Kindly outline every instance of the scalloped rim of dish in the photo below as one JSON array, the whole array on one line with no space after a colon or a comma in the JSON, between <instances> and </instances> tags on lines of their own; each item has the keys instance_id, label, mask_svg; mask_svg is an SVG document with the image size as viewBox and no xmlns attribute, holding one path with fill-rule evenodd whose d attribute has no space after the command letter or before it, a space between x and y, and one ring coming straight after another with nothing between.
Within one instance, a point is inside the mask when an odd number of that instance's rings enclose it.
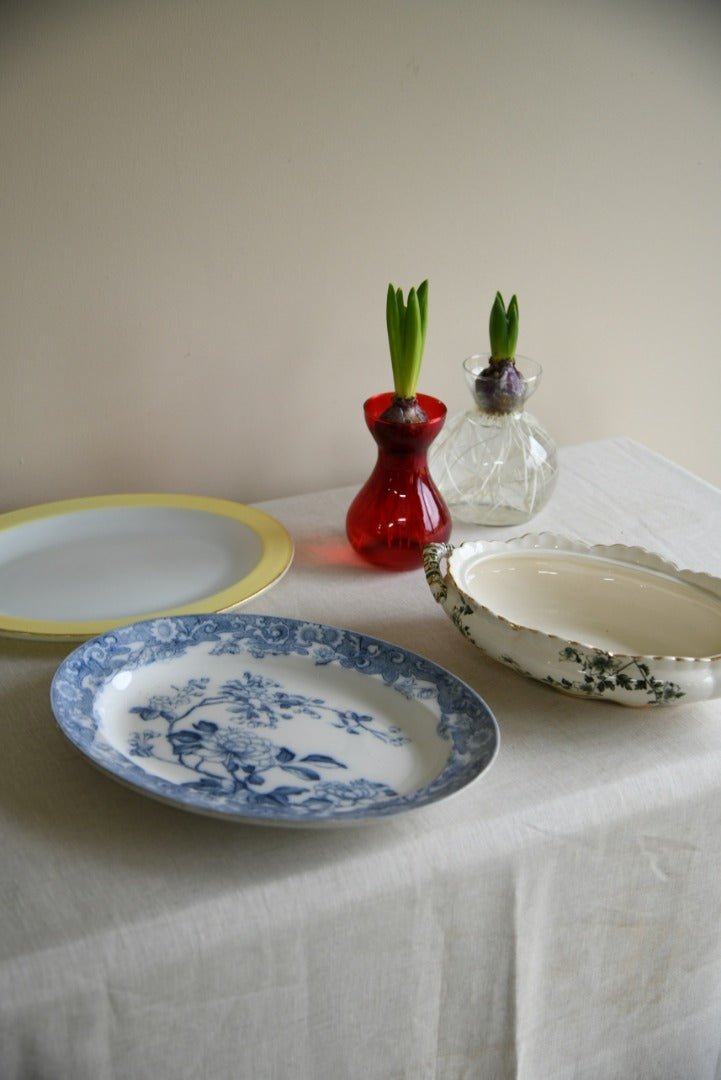
<instances>
[{"instance_id":1,"label":"scalloped rim of dish","mask_svg":"<svg viewBox=\"0 0 721 1080\"><path fill-rule=\"evenodd\" d=\"M587 651L600 652L616 659L664 661L678 663L709 663L721 661L721 653L704 656L634 653L611 650L589 642L563 637L558 634L515 622L484 604L461 587L453 573L452 562L455 552L482 544L486 555L494 554L513 546L525 551L568 553L602 557L626 566L654 571L671 576L680 582L706 591L721 603L721 580L705 572L683 569L656 553L639 546L590 544L554 533L527 533L521 536L503 540L464 541L450 552L448 559L448 572L458 593L477 610L482 611L514 630L523 631L554 641L579 647ZM710 583L716 588L708 588Z\"/></svg>"},{"instance_id":2,"label":"scalloped rim of dish","mask_svg":"<svg viewBox=\"0 0 721 1080\"><path fill-rule=\"evenodd\" d=\"M128 508L176 508L201 512L233 519L251 528L262 541L262 555L249 573L219 592L174 607L127 618L105 618L98 620L52 620L30 619L0 614L0 636L46 640L82 641L134 621L174 615L226 611L258 595L281 579L290 567L294 553L293 540L285 527L270 515L254 507L216 497L154 493L129 493L111 495L82 497L39 504L0 515L0 533L43 519L93 510Z\"/></svg>"}]
</instances>

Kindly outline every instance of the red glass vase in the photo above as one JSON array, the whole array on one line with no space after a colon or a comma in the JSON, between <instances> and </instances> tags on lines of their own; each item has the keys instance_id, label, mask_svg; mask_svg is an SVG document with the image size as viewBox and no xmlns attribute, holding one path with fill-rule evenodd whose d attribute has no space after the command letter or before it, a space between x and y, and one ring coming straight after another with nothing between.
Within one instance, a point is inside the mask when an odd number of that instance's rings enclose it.
<instances>
[{"instance_id":1,"label":"red glass vase","mask_svg":"<svg viewBox=\"0 0 721 1080\"><path fill-rule=\"evenodd\" d=\"M383 393L370 398L364 404L365 421L379 449L374 470L349 507L346 520L346 532L352 547L371 564L395 570L408 570L423 566L422 552L425 544L449 540L452 525L450 513L428 470L427 450L443 426L446 415L445 404L433 397L419 393L418 400L428 417L426 422L410 423L382 420L381 416L393 399L393 393Z\"/></svg>"}]
</instances>

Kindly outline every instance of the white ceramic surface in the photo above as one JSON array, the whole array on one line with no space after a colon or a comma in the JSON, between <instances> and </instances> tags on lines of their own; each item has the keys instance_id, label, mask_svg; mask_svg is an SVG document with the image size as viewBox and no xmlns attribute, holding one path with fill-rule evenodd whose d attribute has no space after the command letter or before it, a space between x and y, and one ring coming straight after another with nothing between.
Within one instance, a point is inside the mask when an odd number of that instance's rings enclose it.
<instances>
[{"instance_id":1,"label":"white ceramic surface","mask_svg":"<svg viewBox=\"0 0 721 1080\"><path fill-rule=\"evenodd\" d=\"M505 541L474 541L458 545L430 545L425 552L426 578L435 597L464 636L489 655L523 673L569 693L631 705L667 705L711 698L721 695L721 581L706 574L682 570L652 553L626 545L593 546L551 534L531 534Z\"/></svg>"}]
</instances>

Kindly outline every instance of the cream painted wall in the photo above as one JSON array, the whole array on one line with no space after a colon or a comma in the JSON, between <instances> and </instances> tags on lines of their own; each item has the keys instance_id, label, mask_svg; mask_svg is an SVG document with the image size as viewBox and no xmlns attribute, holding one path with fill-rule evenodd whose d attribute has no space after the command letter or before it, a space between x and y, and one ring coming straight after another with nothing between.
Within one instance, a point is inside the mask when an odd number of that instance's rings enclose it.
<instances>
[{"instance_id":1,"label":"cream painted wall","mask_svg":"<svg viewBox=\"0 0 721 1080\"><path fill-rule=\"evenodd\" d=\"M430 278L430 326L420 389L443 398L452 413L469 405L459 365L466 354L486 348L488 310L496 289L518 294L521 310L519 351L539 358L546 372L532 408L562 444L626 433L720 485L721 315L721 5L690 0L384 0L224 0L6 3L0 15L0 233L3 249L0 295L0 511L43 500L112 491L165 490L212 494L248 501L365 480L376 455L360 414L364 397L391 387L383 308L389 279L406 288Z\"/></svg>"}]
</instances>

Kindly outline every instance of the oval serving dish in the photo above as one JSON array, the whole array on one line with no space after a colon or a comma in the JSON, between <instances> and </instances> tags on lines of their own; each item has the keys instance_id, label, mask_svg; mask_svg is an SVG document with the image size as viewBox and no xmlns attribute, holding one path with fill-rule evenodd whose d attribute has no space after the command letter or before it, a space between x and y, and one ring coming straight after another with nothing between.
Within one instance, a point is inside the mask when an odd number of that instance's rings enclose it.
<instances>
[{"instance_id":1,"label":"oval serving dish","mask_svg":"<svg viewBox=\"0 0 721 1080\"><path fill-rule=\"evenodd\" d=\"M567 693L631 706L670 705L715 698L721 695L721 580L707 574L680 569L659 556L638 547L590 545L555 534L529 534L509 540L427 545L424 552L424 567L429 589L463 636L490 656L521 673Z\"/></svg>"},{"instance_id":2,"label":"oval serving dish","mask_svg":"<svg viewBox=\"0 0 721 1080\"><path fill-rule=\"evenodd\" d=\"M481 775L493 761L500 741L495 718L477 693L445 669L420 656L376 638L336 627L274 616L224 613L186 614L137 622L88 641L64 660L52 681L51 702L59 727L80 752L105 773L144 794L186 810L241 823L309 827L367 823L430 804L460 791Z\"/></svg>"}]
</instances>

